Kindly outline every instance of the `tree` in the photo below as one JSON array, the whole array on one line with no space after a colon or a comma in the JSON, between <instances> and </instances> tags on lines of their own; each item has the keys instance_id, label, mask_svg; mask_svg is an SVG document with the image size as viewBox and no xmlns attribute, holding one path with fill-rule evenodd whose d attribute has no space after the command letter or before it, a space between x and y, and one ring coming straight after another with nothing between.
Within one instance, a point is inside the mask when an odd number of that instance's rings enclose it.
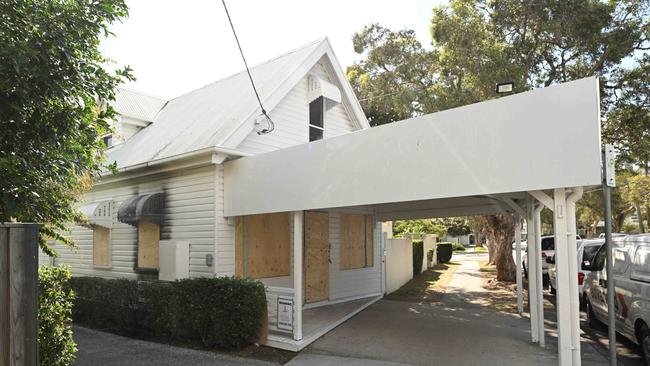
<instances>
[{"instance_id":1,"label":"tree","mask_svg":"<svg viewBox=\"0 0 650 366\"><path fill-rule=\"evenodd\" d=\"M376 24L365 28L354 36L355 50L367 57L348 69L348 77L374 125L391 122L420 114L433 112L497 97L492 90L497 81L514 80L517 92L594 75L602 77L604 115L612 113L617 106L611 102L618 85L612 75L618 75L625 59L650 47L650 4L648 0L614 0L606 2L584 0L565 2L544 1L528 2L473 0L452 0L448 6L434 8L431 23L432 48L427 49L417 42L412 31L393 32ZM508 232L497 234L498 228L508 228L509 218L499 214L486 220L494 238L501 240L507 239ZM497 263L497 271L514 271L511 260L503 256L504 264ZM622 122L623 135L634 136L637 130ZM510 249L511 241L498 241L497 253ZM497 277L511 278L509 273ZM641 86L628 83L633 89Z\"/></svg>"},{"instance_id":2,"label":"tree","mask_svg":"<svg viewBox=\"0 0 650 366\"><path fill-rule=\"evenodd\" d=\"M468 223L468 219L465 217L448 217L444 218L434 219L436 223L444 228L447 235L454 237L462 236L470 234L471 230Z\"/></svg>"},{"instance_id":3,"label":"tree","mask_svg":"<svg viewBox=\"0 0 650 366\"><path fill-rule=\"evenodd\" d=\"M405 233L416 234L434 234L438 237L444 236L445 232L445 228L437 223L431 219L423 219L419 220L398 220L393 222L393 235L400 237Z\"/></svg>"},{"instance_id":4,"label":"tree","mask_svg":"<svg viewBox=\"0 0 650 366\"><path fill-rule=\"evenodd\" d=\"M511 244L514 240L515 221L512 217L506 214L498 214L486 216L486 224L488 236L491 243L490 246L494 245L494 262L497 268L497 281L515 282L516 278L516 266L513 257Z\"/></svg>"},{"instance_id":5,"label":"tree","mask_svg":"<svg viewBox=\"0 0 650 366\"><path fill-rule=\"evenodd\" d=\"M132 78L129 68L119 69L111 74L104 69L107 61L98 50L100 39L110 34L107 28L110 24L127 16L127 7L122 0L71 1L59 0L4 0L0 4L0 149L0 221L41 222L41 246L48 254L53 254L45 241L47 237L70 243L61 233L66 231L66 223L81 219L74 206L83 192L87 190L102 169L104 144L100 138L110 130L110 121L115 113L110 107L102 108L102 101L114 99L114 88L123 80Z\"/></svg>"}]
</instances>

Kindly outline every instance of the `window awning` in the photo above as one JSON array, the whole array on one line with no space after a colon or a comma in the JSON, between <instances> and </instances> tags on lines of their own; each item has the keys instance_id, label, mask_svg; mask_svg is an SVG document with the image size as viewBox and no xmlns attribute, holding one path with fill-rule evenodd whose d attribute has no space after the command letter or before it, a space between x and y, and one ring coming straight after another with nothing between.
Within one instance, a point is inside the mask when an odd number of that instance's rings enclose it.
<instances>
[{"instance_id":1,"label":"window awning","mask_svg":"<svg viewBox=\"0 0 650 366\"><path fill-rule=\"evenodd\" d=\"M139 221L143 220L160 225L163 219L164 199L164 193L156 193L154 194L135 196L123 201L118 210L118 221L135 226Z\"/></svg>"},{"instance_id":2,"label":"window awning","mask_svg":"<svg viewBox=\"0 0 650 366\"><path fill-rule=\"evenodd\" d=\"M336 105L341 103L341 92L337 86L329 82L317 77L311 74L308 78L308 98L307 102L309 103L322 96L326 101L325 105L327 109L329 109Z\"/></svg>"},{"instance_id":3,"label":"window awning","mask_svg":"<svg viewBox=\"0 0 650 366\"><path fill-rule=\"evenodd\" d=\"M89 224L94 225L101 226L107 228L111 228L113 223L113 203L110 199L105 201L100 201L92 203L79 207L79 211L88 218Z\"/></svg>"}]
</instances>

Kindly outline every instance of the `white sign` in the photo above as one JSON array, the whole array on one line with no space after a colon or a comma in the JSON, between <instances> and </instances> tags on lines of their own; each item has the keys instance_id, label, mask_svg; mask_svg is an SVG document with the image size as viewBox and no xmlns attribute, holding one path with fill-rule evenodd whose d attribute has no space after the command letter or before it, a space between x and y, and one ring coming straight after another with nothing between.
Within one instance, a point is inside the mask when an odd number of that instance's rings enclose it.
<instances>
[{"instance_id":1,"label":"white sign","mask_svg":"<svg viewBox=\"0 0 650 366\"><path fill-rule=\"evenodd\" d=\"M613 145L607 144L605 147L605 174L606 174L605 178L605 182L607 186L612 187L616 187L615 175L615 171L616 151Z\"/></svg>"},{"instance_id":2,"label":"white sign","mask_svg":"<svg viewBox=\"0 0 650 366\"><path fill-rule=\"evenodd\" d=\"M277 325L278 329L288 330L293 331L293 298L279 297L277 299Z\"/></svg>"}]
</instances>

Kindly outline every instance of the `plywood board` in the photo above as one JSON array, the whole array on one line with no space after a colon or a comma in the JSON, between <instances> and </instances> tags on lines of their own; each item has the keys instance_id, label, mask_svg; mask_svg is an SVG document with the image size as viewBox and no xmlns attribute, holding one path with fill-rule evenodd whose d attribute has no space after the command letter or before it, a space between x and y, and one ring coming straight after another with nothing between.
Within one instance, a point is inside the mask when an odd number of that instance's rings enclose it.
<instances>
[{"instance_id":1,"label":"plywood board","mask_svg":"<svg viewBox=\"0 0 650 366\"><path fill-rule=\"evenodd\" d=\"M273 214L253 215L245 217L244 235L245 241L246 265L247 275L253 278L261 278L283 276L289 276L290 258L290 232L289 225L290 217L289 213L271 213Z\"/></svg>"},{"instance_id":2,"label":"plywood board","mask_svg":"<svg viewBox=\"0 0 650 366\"><path fill-rule=\"evenodd\" d=\"M365 249L366 234L365 229L365 215L349 214L342 213L340 216L341 240L340 269L347 269L361 268L365 266L365 258L366 254Z\"/></svg>"},{"instance_id":3,"label":"plywood board","mask_svg":"<svg viewBox=\"0 0 650 366\"><path fill-rule=\"evenodd\" d=\"M110 266L111 262L110 243L110 229L103 227L97 226L93 226L93 265L101 267L106 267Z\"/></svg>"},{"instance_id":4,"label":"plywood board","mask_svg":"<svg viewBox=\"0 0 650 366\"><path fill-rule=\"evenodd\" d=\"M156 224L143 220L138 222L138 257L137 266L140 268L158 269L159 265L159 253L160 231L160 226Z\"/></svg>"},{"instance_id":5,"label":"plywood board","mask_svg":"<svg viewBox=\"0 0 650 366\"><path fill-rule=\"evenodd\" d=\"M372 215L366 215L366 223L365 227L366 231L365 246L365 267L373 267L374 265L374 221Z\"/></svg>"},{"instance_id":6,"label":"plywood board","mask_svg":"<svg viewBox=\"0 0 650 366\"><path fill-rule=\"evenodd\" d=\"M240 216L235 218L235 276L242 277L244 276L244 217Z\"/></svg>"},{"instance_id":7,"label":"plywood board","mask_svg":"<svg viewBox=\"0 0 650 366\"><path fill-rule=\"evenodd\" d=\"M305 219L305 302L308 303L326 300L329 298L329 263L330 255L329 232L329 214L325 212L305 212L304 221Z\"/></svg>"}]
</instances>

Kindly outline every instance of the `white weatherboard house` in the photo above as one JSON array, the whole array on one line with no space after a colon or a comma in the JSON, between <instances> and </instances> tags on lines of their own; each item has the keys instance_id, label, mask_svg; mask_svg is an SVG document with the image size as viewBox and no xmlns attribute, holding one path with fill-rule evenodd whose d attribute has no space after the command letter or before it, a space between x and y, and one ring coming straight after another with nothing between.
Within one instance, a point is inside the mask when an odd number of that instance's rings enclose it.
<instances>
[{"instance_id":1,"label":"white weatherboard house","mask_svg":"<svg viewBox=\"0 0 650 366\"><path fill-rule=\"evenodd\" d=\"M116 161L120 172L116 175L106 174L87 195L81 210L90 218L91 227L75 226L71 234L79 248L71 250L57 245L56 263L70 263L74 275L150 279L172 279L184 277L244 275L263 281L268 287L270 344L296 350L308 343L282 344L283 340L293 340L292 317L277 326L277 298L293 301L294 228L290 212L228 219L224 214L224 162L369 128L367 120L328 42L324 39L307 45L252 68L251 72L265 107L275 123L275 131L266 135L258 135L260 110L245 71L168 101L124 89L119 90L113 105L120 116L115 124L115 134L104 138L110 146L107 162ZM332 325L378 298L382 292L379 232L372 210L333 209L306 213L305 220L309 226L305 265L305 308L347 302L336 309L328 308L327 317L312 325L311 333L323 334ZM273 195L268 186L264 184L253 189Z\"/></svg>"},{"instance_id":2,"label":"white weatherboard house","mask_svg":"<svg viewBox=\"0 0 650 366\"><path fill-rule=\"evenodd\" d=\"M156 279L173 279L188 276L243 275L266 283L269 315L268 345L297 351L381 296L385 287L384 239L380 234L380 221L506 212L527 222L531 341L545 345L541 258L541 211L544 206L553 211L557 281L558 356L560 365L580 365L580 339L575 232L575 204L584 190L601 184L600 108L598 79L588 78L370 128L326 39L303 47L251 69L262 99L277 127L269 134L257 135L260 110L245 73L238 74L166 102L135 93L120 92L116 107L123 117L117 123L122 135L108 153L108 161L117 161L121 173L104 176L87 196L82 210L90 216L91 228L76 227L72 234L80 248L74 251L59 248L61 261L71 263L75 275Z\"/></svg>"}]
</instances>

